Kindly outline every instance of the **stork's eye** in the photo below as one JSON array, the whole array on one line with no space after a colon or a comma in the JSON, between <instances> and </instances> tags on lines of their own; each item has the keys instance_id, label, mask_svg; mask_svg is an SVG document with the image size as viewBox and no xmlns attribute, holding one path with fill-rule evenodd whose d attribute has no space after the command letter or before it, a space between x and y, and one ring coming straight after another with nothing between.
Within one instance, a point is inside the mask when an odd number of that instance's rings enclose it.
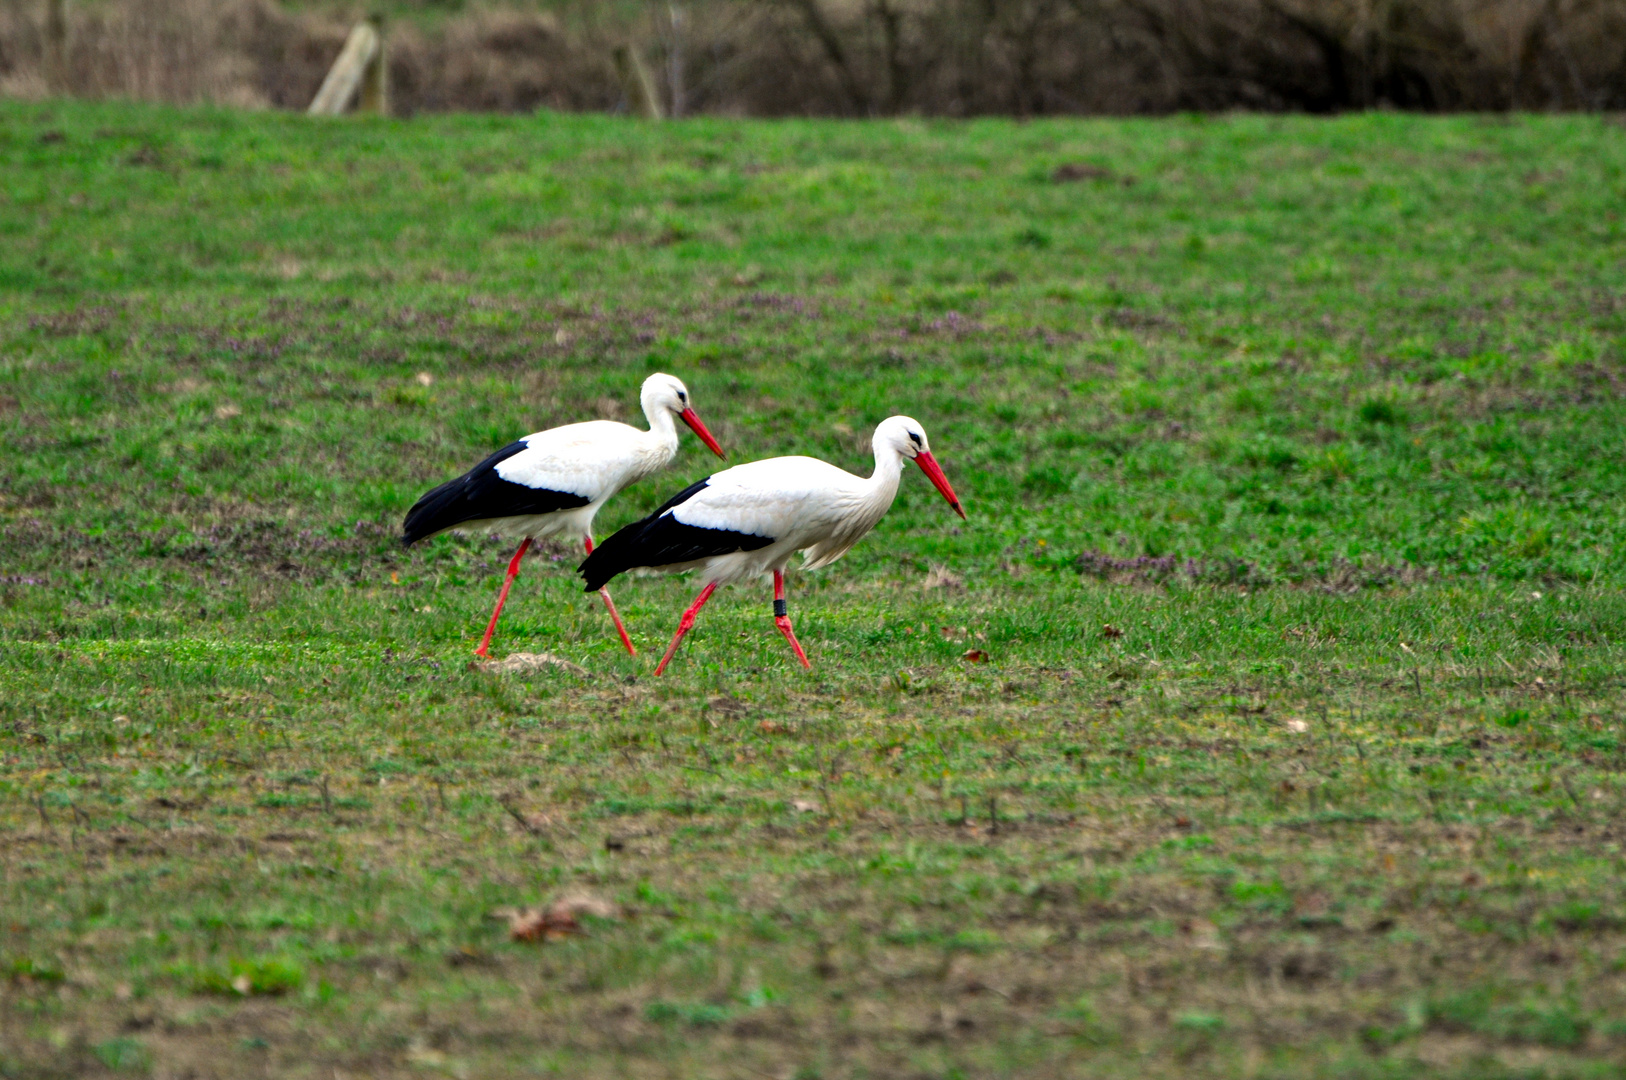
<instances>
[{"instance_id":1,"label":"stork's eye","mask_svg":"<svg viewBox=\"0 0 1626 1080\"><path fill-rule=\"evenodd\" d=\"M682 391L678 391L678 396L681 403L686 403L687 400L686 393Z\"/></svg>"},{"instance_id":2,"label":"stork's eye","mask_svg":"<svg viewBox=\"0 0 1626 1080\"><path fill-rule=\"evenodd\" d=\"M912 442L919 448L922 444L922 438L920 434L910 431L908 434Z\"/></svg>"}]
</instances>

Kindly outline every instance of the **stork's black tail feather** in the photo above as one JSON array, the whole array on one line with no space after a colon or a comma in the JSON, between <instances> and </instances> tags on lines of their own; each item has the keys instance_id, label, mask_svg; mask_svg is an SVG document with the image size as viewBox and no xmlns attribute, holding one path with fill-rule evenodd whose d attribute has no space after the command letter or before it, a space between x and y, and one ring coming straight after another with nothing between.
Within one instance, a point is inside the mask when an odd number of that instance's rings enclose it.
<instances>
[{"instance_id":1,"label":"stork's black tail feather","mask_svg":"<svg viewBox=\"0 0 1626 1080\"><path fill-rule=\"evenodd\" d=\"M704 528L681 522L667 512L703 490L711 482L709 477L683 490L647 517L624 527L597 546L580 566L578 571L585 580L587 593L597 591L620 573L637 568L653 568L693 562L707 557L760 549L773 543L775 538L720 529Z\"/></svg>"},{"instance_id":2,"label":"stork's black tail feather","mask_svg":"<svg viewBox=\"0 0 1626 1080\"><path fill-rule=\"evenodd\" d=\"M456 505L468 478L464 476L445 483L433 489L421 497L408 512L403 523L402 544L406 547L455 525L461 520L456 513Z\"/></svg>"},{"instance_id":3,"label":"stork's black tail feather","mask_svg":"<svg viewBox=\"0 0 1626 1080\"><path fill-rule=\"evenodd\" d=\"M589 593L598 591L619 574L646 564L639 554L641 546L639 540L644 530L653 524L657 514L639 521L629 524L599 543L580 565L577 570L586 582L584 591Z\"/></svg>"},{"instance_id":4,"label":"stork's black tail feather","mask_svg":"<svg viewBox=\"0 0 1626 1080\"><path fill-rule=\"evenodd\" d=\"M402 543L406 546L465 523L544 514L585 506L592 500L584 495L528 486L503 479L496 470L498 464L529 448L522 439L498 450L465 474L433 489L420 498L408 512L403 525Z\"/></svg>"},{"instance_id":5,"label":"stork's black tail feather","mask_svg":"<svg viewBox=\"0 0 1626 1080\"><path fill-rule=\"evenodd\" d=\"M646 531L657 525L661 515L671 508L682 503L707 486L710 482L708 477L685 488L644 518L625 526L597 545L578 568L578 573L587 581L586 592L596 592L616 576L630 569L652 565L640 556L644 546L640 541Z\"/></svg>"}]
</instances>

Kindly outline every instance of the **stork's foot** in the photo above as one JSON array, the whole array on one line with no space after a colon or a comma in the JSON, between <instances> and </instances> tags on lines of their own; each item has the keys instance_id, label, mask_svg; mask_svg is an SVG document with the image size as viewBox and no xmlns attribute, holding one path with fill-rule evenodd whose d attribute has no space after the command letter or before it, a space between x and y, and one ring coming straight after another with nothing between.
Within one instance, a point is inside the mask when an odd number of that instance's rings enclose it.
<instances>
[{"instance_id":1,"label":"stork's foot","mask_svg":"<svg viewBox=\"0 0 1626 1080\"><path fill-rule=\"evenodd\" d=\"M789 618L784 585L783 571L776 569L773 573L774 593L773 607L776 626L789 643L797 658L806 669L811 670L812 666L795 635Z\"/></svg>"},{"instance_id":2,"label":"stork's foot","mask_svg":"<svg viewBox=\"0 0 1626 1080\"><path fill-rule=\"evenodd\" d=\"M794 633L791 622L787 614L775 614L775 624L790 645L798 659L804 668L811 670L812 666Z\"/></svg>"}]
</instances>

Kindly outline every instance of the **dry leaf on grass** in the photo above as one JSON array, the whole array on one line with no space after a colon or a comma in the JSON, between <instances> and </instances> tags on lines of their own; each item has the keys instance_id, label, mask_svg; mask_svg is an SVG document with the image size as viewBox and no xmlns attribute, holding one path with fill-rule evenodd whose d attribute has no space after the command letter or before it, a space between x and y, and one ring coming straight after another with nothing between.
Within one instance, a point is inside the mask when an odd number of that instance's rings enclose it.
<instances>
[{"instance_id":1,"label":"dry leaf on grass","mask_svg":"<svg viewBox=\"0 0 1626 1080\"><path fill-rule=\"evenodd\" d=\"M1288 719L1285 723L1286 728L1290 733L1301 734L1309 731L1309 725L1304 720L1298 719Z\"/></svg>"},{"instance_id":2,"label":"dry leaf on grass","mask_svg":"<svg viewBox=\"0 0 1626 1080\"><path fill-rule=\"evenodd\" d=\"M1111 624L1107 624L1102 627L1101 636L1110 639L1115 639L1123 636L1123 630Z\"/></svg>"},{"instance_id":3,"label":"dry leaf on grass","mask_svg":"<svg viewBox=\"0 0 1626 1080\"><path fill-rule=\"evenodd\" d=\"M610 921L620 919L620 909L611 901L588 891L567 892L548 906L514 910L509 909L494 912L492 916L508 918L510 939L517 941L534 942L553 940L586 933L580 921L582 917Z\"/></svg>"},{"instance_id":4,"label":"dry leaf on grass","mask_svg":"<svg viewBox=\"0 0 1626 1080\"><path fill-rule=\"evenodd\" d=\"M974 664L986 662L989 657L988 653L984 650L980 649L970 649L962 654L961 659Z\"/></svg>"},{"instance_id":5,"label":"dry leaf on grass","mask_svg":"<svg viewBox=\"0 0 1626 1080\"><path fill-rule=\"evenodd\" d=\"M515 941L526 942L540 942L561 939L583 933L579 924L574 918L555 919L549 912L542 909L527 909L517 914L509 925L510 938Z\"/></svg>"},{"instance_id":6,"label":"dry leaf on grass","mask_svg":"<svg viewBox=\"0 0 1626 1080\"><path fill-rule=\"evenodd\" d=\"M517 653L498 661L470 662L470 669L490 673L522 673L535 671L550 667L556 667L582 677L589 677L587 670L579 665L550 653Z\"/></svg>"},{"instance_id":7,"label":"dry leaf on grass","mask_svg":"<svg viewBox=\"0 0 1626 1080\"><path fill-rule=\"evenodd\" d=\"M802 799L793 799L790 803L791 808L798 813L809 813L819 811L820 805L813 801Z\"/></svg>"},{"instance_id":8,"label":"dry leaf on grass","mask_svg":"<svg viewBox=\"0 0 1626 1080\"><path fill-rule=\"evenodd\" d=\"M923 588L930 590L958 591L963 589L964 581L962 577L954 573L946 567L938 564L932 564L923 584Z\"/></svg>"}]
</instances>

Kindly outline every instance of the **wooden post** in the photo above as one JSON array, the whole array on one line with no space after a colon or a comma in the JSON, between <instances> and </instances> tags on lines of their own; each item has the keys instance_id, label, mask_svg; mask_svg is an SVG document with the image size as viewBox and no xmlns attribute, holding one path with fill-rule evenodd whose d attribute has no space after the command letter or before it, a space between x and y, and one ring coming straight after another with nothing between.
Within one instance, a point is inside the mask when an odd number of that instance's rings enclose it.
<instances>
[{"instance_id":1,"label":"wooden post","mask_svg":"<svg viewBox=\"0 0 1626 1080\"><path fill-rule=\"evenodd\" d=\"M50 91L63 94L68 88L68 73L67 40L68 33L67 0L47 0L46 16L44 25L45 71L46 81Z\"/></svg>"},{"instance_id":2,"label":"wooden post","mask_svg":"<svg viewBox=\"0 0 1626 1080\"><path fill-rule=\"evenodd\" d=\"M311 115L340 115L359 98L362 108L368 111L382 112L386 106L385 75L383 56L383 40L376 19L368 19L355 25L307 112Z\"/></svg>"},{"instance_id":3,"label":"wooden post","mask_svg":"<svg viewBox=\"0 0 1626 1080\"><path fill-rule=\"evenodd\" d=\"M637 54L630 46L623 45L615 48L613 58L622 83L629 110L634 115L651 120L662 120L662 108L652 80Z\"/></svg>"}]
</instances>

